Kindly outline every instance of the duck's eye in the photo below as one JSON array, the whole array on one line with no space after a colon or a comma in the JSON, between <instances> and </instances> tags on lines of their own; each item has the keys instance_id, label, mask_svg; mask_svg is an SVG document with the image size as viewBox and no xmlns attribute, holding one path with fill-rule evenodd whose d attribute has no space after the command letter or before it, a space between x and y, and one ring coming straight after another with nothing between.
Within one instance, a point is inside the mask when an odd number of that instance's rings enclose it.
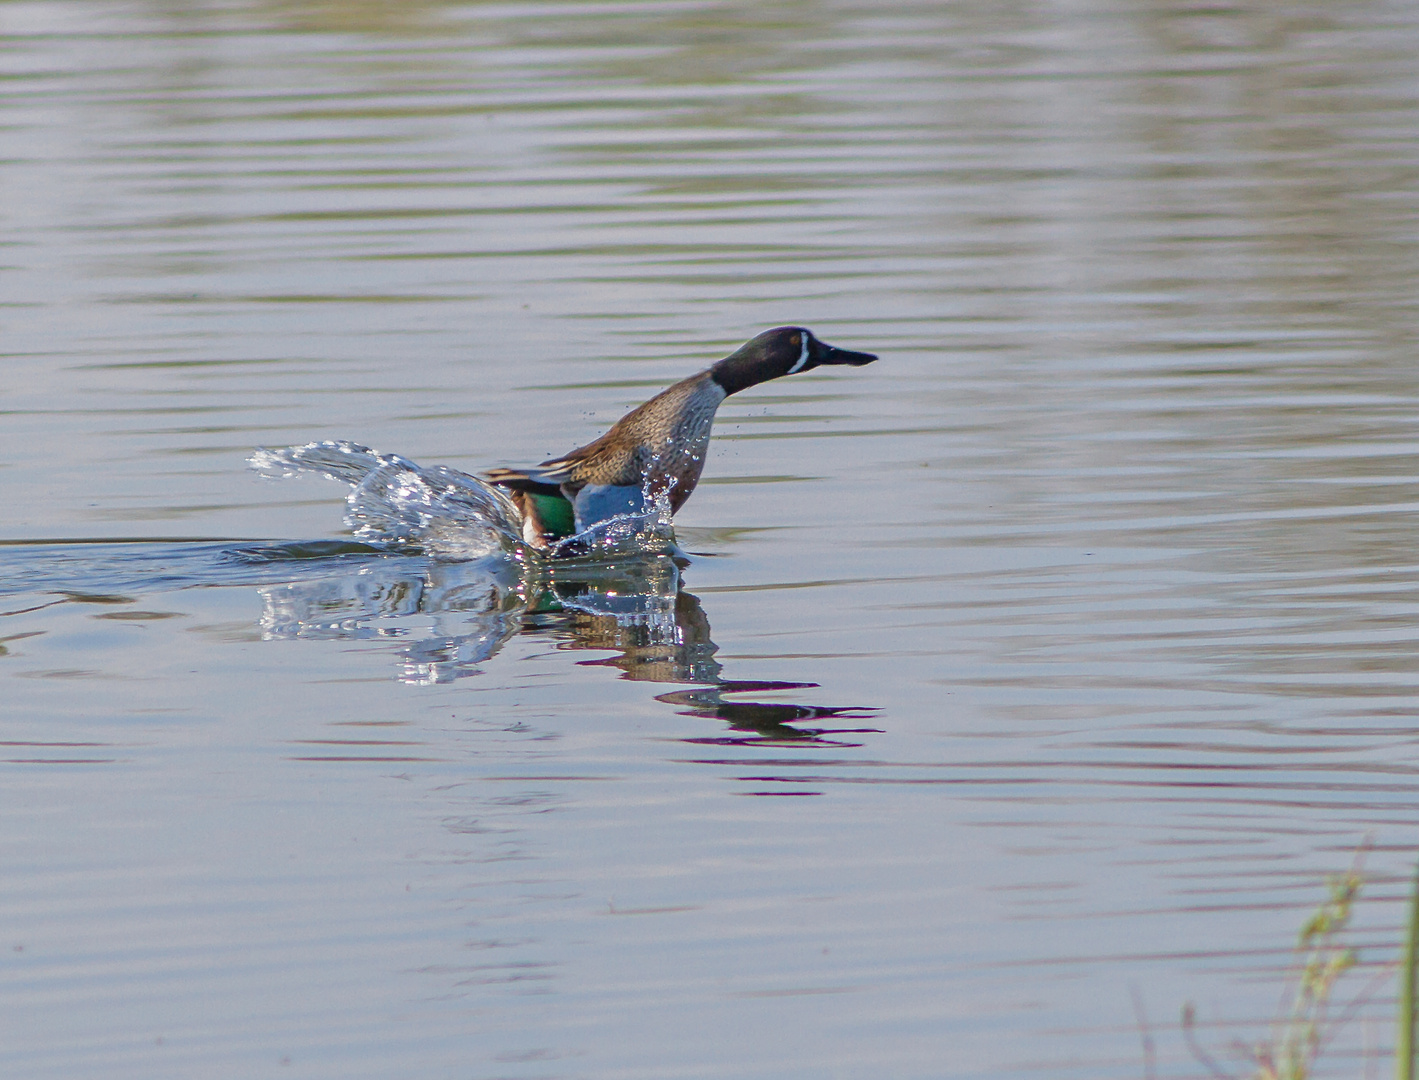
<instances>
[{"instance_id":1,"label":"duck's eye","mask_svg":"<svg viewBox=\"0 0 1419 1080\"><path fill-rule=\"evenodd\" d=\"M796 333L794 333L789 340L790 345L795 347L799 346L801 342L800 335Z\"/></svg>"}]
</instances>

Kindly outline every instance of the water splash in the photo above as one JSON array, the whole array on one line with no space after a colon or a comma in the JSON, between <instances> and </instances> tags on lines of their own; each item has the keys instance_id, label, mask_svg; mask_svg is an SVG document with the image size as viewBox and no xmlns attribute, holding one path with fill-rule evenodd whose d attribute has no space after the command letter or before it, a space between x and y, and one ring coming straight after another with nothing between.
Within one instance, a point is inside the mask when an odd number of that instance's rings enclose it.
<instances>
[{"instance_id":1,"label":"water splash","mask_svg":"<svg viewBox=\"0 0 1419 1080\"><path fill-rule=\"evenodd\" d=\"M496 556L460 562L392 553L376 560L354 560L347 568L330 559L327 576L261 585L257 590L265 606L260 622L264 639L353 640L399 643L400 681L424 684L443 683L475 673L519 631L548 623L564 627L570 615L613 641L632 634L641 645L675 649L682 645L677 622L677 598L681 596L679 567L671 557L657 556L614 560L516 561Z\"/></svg>"},{"instance_id":2,"label":"water splash","mask_svg":"<svg viewBox=\"0 0 1419 1080\"><path fill-rule=\"evenodd\" d=\"M656 502L647 513L619 514L589 526L579 533L556 542L546 553L555 559L603 560L642 555L683 555L676 543L667 502L663 506Z\"/></svg>"},{"instance_id":3,"label":"water splash","mask_svg":"<svg viewBox=\"0 0 1419 1080\"><path fill-rule=\"evenodd\" d=\"M386 561L369 563L320 578L268 584L257 588L264 604L260 624L264 640L363 640L400 643L400 681L421 684L445 683L474 673L522 628L529 602L524 581L513 561L496 557L460 562L386 557Z\"/></svg>"},{"instance_id":4,"label":"water splash","mask_svg":"<svg viewBox=\"0 0 1419 1080\"><path fill-rule=\"evenodd\" d=\"M540 554L553 558L605 559L648 554L678 554L665 492L647 493L641 512L613 514L539 553L523 542L521 514L505 491L471 475L444 466L422 467L407 459L347 441L325 441L284 448L260 448L248 459L253 468L269 478L282 479L310 471L351 485L344 520L359 541L387 548L416 548L439 560L475 560L494 555L528 557Z\"/></svg>"},{"instance_id":5,"label":"water splash","mask_svg":"<svg viewBox=\"0 0 1419 1080\"><path fill-rule=\"evenodd\" d=\"M303 472L314 472L352 485L347 498L346 523L359 540L383 546L417 547L436 557L450 559L476 559L495 554L514 554L521 546L519 514L509 498L498 489L470 475L442 466L424 468L400 456L383 454L361 445L344 441L314 443L280 449L260 448L249 459L252 467L270 478L288 478Z\"/></svg>"}]
</instances>

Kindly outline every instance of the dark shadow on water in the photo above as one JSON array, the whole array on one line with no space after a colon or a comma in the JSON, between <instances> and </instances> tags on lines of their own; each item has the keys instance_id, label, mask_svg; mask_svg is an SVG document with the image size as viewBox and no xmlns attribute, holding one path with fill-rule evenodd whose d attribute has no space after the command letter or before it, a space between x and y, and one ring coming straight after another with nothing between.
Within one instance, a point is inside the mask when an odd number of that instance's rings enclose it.
<instances>
[{"instance_id":1,"label":"dark shadow on water","mask_svg":"<svg viewBox=\"0 0 1419 1080\"><path fill-rule=\"evenodd\" d=\"M730 734L686 741L716 744L776 743L854 745L851 738L877 729L850 725L869 720L876 710L868 707L827 707L772 700L739 700L739 695L776 696L816 687L806 682L725 679L702 603L681 584L683 562L663 553L609 561L565 560L550 563L500 558L453 562L346 541L283 542L219 541L6 544L0 547L0 597L14 597L16 611L66 603L125 603L135 594L195 587L253 586L263 601L260 628L265 639L367 641L395 646L398 679L414 684L446 683L477 674L517 634L546 635L561 649L611 653L579 664L618 669L623 679L685 686L655 697L685 715L727 723Z\"/></svg>"}]
</instances>

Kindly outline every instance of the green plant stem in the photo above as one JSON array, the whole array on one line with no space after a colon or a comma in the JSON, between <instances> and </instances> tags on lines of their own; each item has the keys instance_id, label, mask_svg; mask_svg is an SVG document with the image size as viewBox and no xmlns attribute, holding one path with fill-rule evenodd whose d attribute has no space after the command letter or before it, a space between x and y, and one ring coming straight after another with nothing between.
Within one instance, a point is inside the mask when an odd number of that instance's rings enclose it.
<instances>
[{"instance_id":1,"label":"green plant stem","mask_svg":"<svg viewBox=\"0 0 1419 1080\"><path fill-rule=\"evenodd\" d=\"M1414 1080L1416 1007L1416 979L1419 975L1419 869L1416 869L1415 886L1410 905L1410 916L1402 972L1398 1035L1396 1047L1396 1080Z\"/></svg>"}]
</instances>

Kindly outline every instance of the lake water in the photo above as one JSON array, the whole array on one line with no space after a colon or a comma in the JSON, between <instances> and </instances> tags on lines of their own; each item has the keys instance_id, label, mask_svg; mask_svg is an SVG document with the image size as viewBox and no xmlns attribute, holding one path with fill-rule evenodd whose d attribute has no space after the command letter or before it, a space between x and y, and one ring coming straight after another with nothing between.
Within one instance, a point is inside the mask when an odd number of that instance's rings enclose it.
<instances>
[{"instance_id":1,"label":"lake water","mask_svg":"<svg viewBox=\"0 0 1419 1080\"><path fill-rule=\"evenodd\" d=\"M1242 1074L1228 1041L1265 1036L1297 928L1367 841L1348 1001L1394 960L1419 828L1419 13L1400 2L1224 4L910 2L130 3L0 2L0 498L0 1066L7 1078L440 1077L483 1079L1144 1077L1139 999L1164 1076L1200 1076L1176 1020L1195 1001L1204 1043ZM342 546L342 487L313 478L270 484L245 466L252 448L339 438L466 471L537 462L591 440L636 402L784 322L882 359L756 386L722 407L704 482L675 523L689 560L553 569L550 576ZM1323 1074L1386 1073L1392 980L1338 1032Z\"/></svg>"}]
</instances>

